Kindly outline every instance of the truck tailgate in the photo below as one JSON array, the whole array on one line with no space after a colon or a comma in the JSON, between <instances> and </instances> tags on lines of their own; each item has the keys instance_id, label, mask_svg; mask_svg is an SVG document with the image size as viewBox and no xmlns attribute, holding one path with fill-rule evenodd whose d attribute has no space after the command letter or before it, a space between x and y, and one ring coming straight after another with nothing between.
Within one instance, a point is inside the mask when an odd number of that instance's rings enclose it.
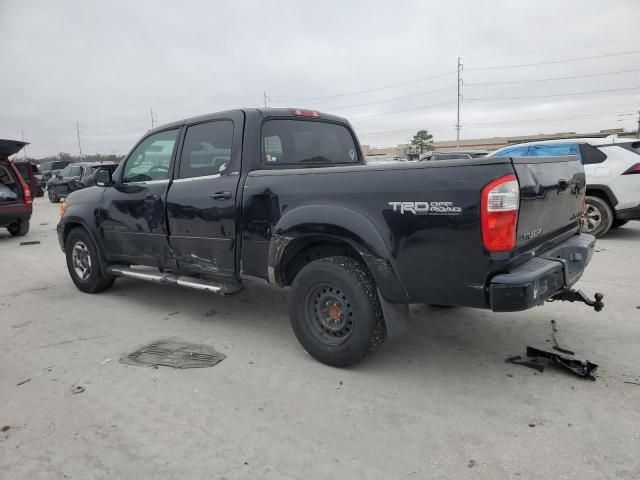
<instances>
[{"instance_id":1,"label":"truck tailgate","mask_svg":"<svg viewBox=\"0 0 640 480\"><path fill-rule=\"evenodd\" d=\"M511 158L520 186L520 208L517 229L517 248L521 249L531 243L550 238L571 230L577 230L585 192L585 173L577 156L563 156L561 157L535 157Z\"/></svg>"}]
</instances>

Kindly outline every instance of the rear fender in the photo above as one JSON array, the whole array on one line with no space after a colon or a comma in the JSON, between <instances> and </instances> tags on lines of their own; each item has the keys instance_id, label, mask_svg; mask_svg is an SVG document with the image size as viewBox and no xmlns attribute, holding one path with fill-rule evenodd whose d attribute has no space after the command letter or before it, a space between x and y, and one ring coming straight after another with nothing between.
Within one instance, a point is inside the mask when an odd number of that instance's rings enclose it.
<instances>
[{"instance_id":1,"label":"rear fender","mask_svg":"<svg viewBox=\"0 0 640 480\"><path fill-rule=\"evenodd\" d=\"M300 244L312 238L324 238L347 243L358 252L373 276L382 296L392 303L407 303L408 299L406 291L396 275L390 253L380 233L371 221L358 212L343 207L322 205L312 205L297 208L283 215L273 229L269 248L268 267L269 283L285 285L285 266L283 260L290 249L297 249Z\"/></svg>"}]
</instances>

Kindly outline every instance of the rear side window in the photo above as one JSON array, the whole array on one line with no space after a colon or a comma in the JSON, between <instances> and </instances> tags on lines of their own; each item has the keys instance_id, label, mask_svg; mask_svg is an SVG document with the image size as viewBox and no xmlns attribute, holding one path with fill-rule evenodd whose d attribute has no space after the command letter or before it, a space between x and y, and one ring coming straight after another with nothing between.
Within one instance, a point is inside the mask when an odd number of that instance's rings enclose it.
<instances>
[{"instance_id":1,"label":"rear side window","mask_svg":"<svg viewBox=\"0 0 640 480\"><path fill-rule=\"evenodd\" d=\"M191 126L187 129L182 150L179 173L179 178L189 178L220 174L230 165L233 136L233 122L226 120L221 120Z\"/></svg>"},{"instance_id":2,"label":"rear side window","mask_svg":"<svg viewBox=\"0 0 640 480\"><path fill-rule=\"evenodd\" d=\"M579 155L578 145L574 143L569 143L565 144L534 145L532 145L528 156L543 157L563 156L572 155Z\"/></svg>"},{"instance_id":3,"label":"rear side window","mask_svg":"<svg viewBox=\"0 0 640 480\"><path fill-rule=\"evenodd\" d=\"M597 148L591 145L587 144L581 144L579 147L581 156L582 164L595 164L604 162L607 158L607 155Z\"/></svg>"},{"instance_id":4,"label":"rear side window","mask_svg":"<svg viewBox=\"0 0 640 480\"><path fill-rule=\"evenodd\" d=\"M349 130L342 125L316 121L288 120L269 120L264 123L262 130L262 160L264 165L292 165L313 166L339 164L351 164L360 162L359 154L354 140Z\"/></svg>"}]
</instances>

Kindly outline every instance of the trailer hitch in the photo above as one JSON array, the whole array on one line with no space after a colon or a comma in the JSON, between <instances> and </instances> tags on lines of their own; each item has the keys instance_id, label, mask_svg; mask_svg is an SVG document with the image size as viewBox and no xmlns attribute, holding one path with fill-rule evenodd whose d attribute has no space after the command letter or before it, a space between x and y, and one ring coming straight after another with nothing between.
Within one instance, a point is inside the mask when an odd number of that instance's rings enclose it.
<instances>
[{"instance_id":1,"label":"trailer hitch","mask_svg":"<svg viewBox=\"0 0 640 480\"><path fill-rule=\"evenodd\" d=\"M600 312L604 306L602 293L595 293L592 301L585 293L580 290L568 289L564 289L555 294L546 301L550 302L557 301L581 302L593 308L596 312Z\"/></svg>"}]
</instances>

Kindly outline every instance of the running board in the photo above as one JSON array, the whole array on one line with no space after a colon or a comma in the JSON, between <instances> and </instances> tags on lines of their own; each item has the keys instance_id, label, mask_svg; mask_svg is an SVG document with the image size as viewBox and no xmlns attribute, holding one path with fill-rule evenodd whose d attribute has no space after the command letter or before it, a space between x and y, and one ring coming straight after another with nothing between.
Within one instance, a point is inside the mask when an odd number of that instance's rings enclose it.
<instances>
[{"instance_id":1,"label":"running board","mask_svg":"<svg viewBox=\"0 0 640 480\"><path fill-rule=\"evenodd\" d=\"M242 283L233 283L215 282L199 278L162 272L155 270L139 270L126 267L111 266L107 268L108 275L127 277L161 284L186 287L202 291L206 291L222 295L229 295L234 294L242 290Z\"/></svg>"}]
</instances>

